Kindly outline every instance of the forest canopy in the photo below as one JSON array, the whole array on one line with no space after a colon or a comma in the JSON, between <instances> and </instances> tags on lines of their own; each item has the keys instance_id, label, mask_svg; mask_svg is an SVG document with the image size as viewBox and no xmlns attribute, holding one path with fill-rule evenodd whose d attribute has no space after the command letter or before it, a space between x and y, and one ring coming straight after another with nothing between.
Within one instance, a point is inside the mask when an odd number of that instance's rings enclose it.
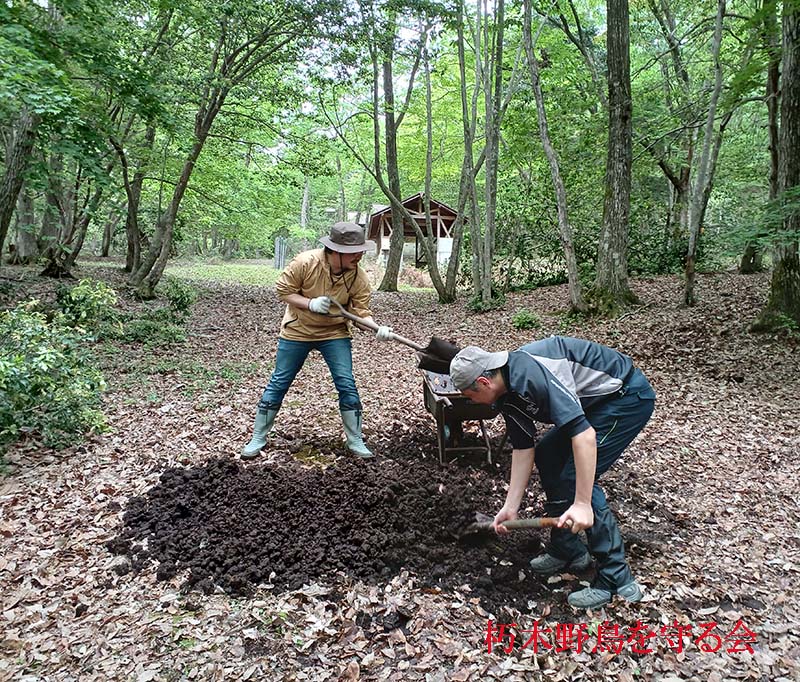
<instances>
[{"instance_id":1,"label":"forest canopy","mask_svg":"<svg viewBox=\"0 0 800 682\"><path fill-rule=\"evenodd\" d=\"M174 2L62 0L52 2L10 1L0 6L0 127L4 176L0 188L0 244L4 258L16 263L40 262L52 276L66 276L82 255L123 257L131 286L151 297L170 257L268 258L280 236L294 252L309 245L336 220L365 221L377 208L390 207L393 238L381 254L382 290L396 290L405 226L416 238L441 301L454 300L458 288L469 290L477 309L487 308L508 289L569 281L571 307L583 311L632 301L627 277L685 271L687 304L694 303L693 272L738 266L745 273L773 265L776 273L768 307L798 320L797 213L797 8L795 2L648 2L561 0L554 2L448 2L364 0ZM458 211L448 258L439 259L430 222L412 217L401 200L421 193Z\"/></svg>"}]
</instances>

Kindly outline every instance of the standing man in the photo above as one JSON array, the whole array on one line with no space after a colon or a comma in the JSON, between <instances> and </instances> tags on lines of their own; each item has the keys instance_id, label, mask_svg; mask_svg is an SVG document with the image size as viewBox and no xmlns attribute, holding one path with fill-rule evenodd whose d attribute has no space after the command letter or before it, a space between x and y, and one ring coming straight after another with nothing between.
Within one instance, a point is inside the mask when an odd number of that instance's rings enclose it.
<instances>
[{"instance_id":1,"label":"standing man","mask_svg":"<svg viewBox=\"0 0 800 682\"><path fill-rule=\"evenodd\" d=\"M351 336L347 320L340 315L329 315L332 300L336 301L355 315L372 320L369 305L371 289L365 272L357 266L365 252L375 248L375 242L365 240L363 229L355 223L339 222L332 226L329 236L319 239L325 248L300 253L286 267L276 283L278 298L287 304L281 325L274 370L258 404L253 436L242 452L241 459L253 459L264 446L284 397L311 350L318 350L328 365L339 397L339 406L349 451L364 459L374 457L363 441L361 422L362 407L353 374ZM380 326L376 334L378 340L385 341L391 339L391 327Z\"/></svg>"},{"instance_id":2,"label":"standing man","mask_svg":"<svg viewBox=\"0 0 800 682\"><path fill-rule=\"evenodd\" d=\"M500 534L508 533L502 522L515 519L535 462L546 497L545 515L560 518L544 554L530 561L533 570L545 576L569 568L585 570L594 556L598 570L591 586L569 594L568 603L578 608L597 608L609 603L615 593L634 603L643 597L625 559L624 546L618 525L596 480L611 467L648 421L654 409L655 393L649 382L628 356L606 346L575 338L555 336L525 345L515 351L490 353L474 345L461 350L451 362L451 377L456 387L475 403L495 404L503 415L513 450L509 490L502 508L495 517L493 528ZM554 424L535 447L536 422ZM588 552L576 533L586 530Z\"/></svg>"}]
</instances>

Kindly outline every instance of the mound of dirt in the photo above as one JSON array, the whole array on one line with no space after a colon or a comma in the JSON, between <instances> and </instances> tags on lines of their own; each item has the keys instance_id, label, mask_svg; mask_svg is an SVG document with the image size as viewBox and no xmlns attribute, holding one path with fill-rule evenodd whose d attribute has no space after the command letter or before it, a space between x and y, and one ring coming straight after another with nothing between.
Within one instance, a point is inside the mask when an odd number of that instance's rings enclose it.
<instances>
[{"instance_id":1,"label":"mound of dirt","mask_svg":"<svg viewBox=\"0 0 800 682\"><path fill-rule=\"evenodd\" d=\"M387 460L368 464L344 458L326 469L291 466L243 466L234 460L212 460L198 468L165 470L159 483L142 496L130 499L118 536L107 544L112 553L128 555L133 571L155 568L159 580L186 575L183 588L211 592L217 585L230 594L247 595L258 584L271 584L277 589L295 589L314 580L344 575L370 582L384 580L406 567L425 585L449 588L468 585L472 596L480 597L486 608L511 603L524 610L529 600L538 601L549 588L531 575L526 563L541 550L541 535L534 531L517 531L502 539L490 532L458 540L457 533L478 511L493 512L502 498L498 476L476 469Z\"/></svg>"}]
</instances>

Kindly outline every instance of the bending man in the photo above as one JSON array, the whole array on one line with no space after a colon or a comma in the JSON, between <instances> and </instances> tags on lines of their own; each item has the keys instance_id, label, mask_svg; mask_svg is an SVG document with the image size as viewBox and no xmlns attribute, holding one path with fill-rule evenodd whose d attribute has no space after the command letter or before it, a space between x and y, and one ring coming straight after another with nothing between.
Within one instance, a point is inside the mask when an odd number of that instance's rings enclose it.
<instances>
[{"instance_id":1,"label":"bending man","mask_svg":"<svg viewBox=\"0 0 800 682\"><path fill-rule=\"evenodd\" d=\"M515 351L490 353L473 346L461 350L451 363L451 377L456 387L473 402L496 405L503 415L513 451L510 483L505 503L494 519L494 529L501 534L508 532L502 522L516 518L534 463L546 496L545 511L548 516L559 517L559 527L553 528L546 552L531 561L531 568L539 574L552 574L569 568L580 570L587 568L593 555L598 569L592 586L569 594L568 603L579 608L597 608L609 602L615 593L632 602L641 600L642 594L625 559L624 546L618 525L596 480L611 467L648 421L654 409L655 393L649 382L628 356L606 346L580 339L555 336L526 345ZM554 425L535 446L536 422ZM586 530L588 552L577 533Z\"/></svg>"}]
</instances>

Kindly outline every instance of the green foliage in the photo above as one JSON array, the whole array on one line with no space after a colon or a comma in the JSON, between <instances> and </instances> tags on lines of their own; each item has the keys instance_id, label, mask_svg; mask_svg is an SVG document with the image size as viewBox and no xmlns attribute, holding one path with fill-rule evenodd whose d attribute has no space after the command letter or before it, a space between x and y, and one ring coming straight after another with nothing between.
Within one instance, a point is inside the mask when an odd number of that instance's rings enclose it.
<instances>
[{"instance_id":1,"label":"green foliage","mask_svg":"<svg viewBox=\"0 0 800 682\"><path fill-rule=\"evenodd\" d=\"M103 282L89 279L82 279L76 286L70 287L62 285L57 291L57 303L67 323L72 326L77 326L92 330L96 330L102 322L112 319L114 315L113 307L117 304L117 295L114 290Z\"/></svg>"},{"instance_id":2,"label":"green foliage","mask_svg":"<svg viewBox=\"0 0 800 682\"><path fill-rule=\"evenodd\" d=\"M148 347L162 347L184 342L186 338L186 332L183 324L185 317L183 313L176 312L172 307L161 307L146 311L138 316L128 315L111 324L105 326L102 334L104 338L129 343L140 343Z\"/></svg>"},{"instance_id":3,"label":"green foliage","mask_svg":"<svg viewBox=\"0 0 800 682\"><path fill-rule=\"evenodd\" d=\"M102 374L92 365L91 358L84 346L87 338L80 328L66 326L63 316L58 315L50 322L42 312L34 310L38 302L32 301L0 314L0 450L27 433L38 434L48 447L61 448L80 441L85 431L102 429L104 425L103 414L99 409L105 384Z\"/></svg>"},{"instance_id":4,"label":"green foliage","mask_svg":"<svg viewBox=\"0 0 800 682\"><path fill-rule=\"evenodd\" d=\"M123 329L117 338L122 341L129 343L141 343L149 347L167 346L184 342L186 338L186 331L178 325L164 322L149 316L144 318L132 320L125 324Z\"/></svg>"},{"instance_id":5,"label":"green foliage","mask_svg":"<svg viewBox=\"0 0 800 682\"><path fill-rule=\"evenodd\" d=\"M574 335L576 327L585 322L589 315L570 309L559 315L557 322L559 335Z\"/></svg>"},{"instance_id":6,"label":"green foliage","mask_svg":"<svg viewBox=\"0 0 800 682\"><path fill-rule=\"evenodd\" d=\"M15 287L13 283L9 281L0 281L0 303L9 300L14 295Z\"/></svg>"},{"instance_id":7,"label":"green foliage","mask_svg":"<svg viewBox=\"0 0 800 682\"><path fill-rule=\"evenodd\" d=\"M494 294L488 303L484 303L480 295L472 297L467 304L467 309L474 313L482 313L501 308L505 305L506 301L505 295L500 293L492 292Z\"/></svg>"},{"instance_id":8,"label":"green foliage","mask_svg":"<svg viewBox=\"0 0 800 682\"><path fill-rule=\"evenodd\" d=\"M775 333L784 334L789 337L795 339L800 339L800 323L788 314L770 309L763 311L759 318L750 325L749 330L755 333Z\"/></svg>"},{"instance_id":9,"label":"green foliage","mask_svg":"<svg viewBox=\"0 0 800 682\"><path fill-rule=\"evenodd\" d=\"M534 330L541 327L542 321L539 315L527 309L520 309L512 318L512 326L518 330Z\"/></svg>"},{"instance_id":10,"label":"green foliage","mask_svg":"<svg viewBox=\"0 0 800 682\"><path fill-rule=\"evenodd\" d=\"M174 277L168 277L166 283L163 287L163 292L169 301L171 308L180 316L188 316L191 307L198 297L198 291L192 286L184 281Z\"/></svg>"},{"instance_id":11,"label":"green foliage","mask_svg":"<svg viewBox=\"0 0 800 682\"><path fill-rule=\"evenodd\" d=\"M777 328L791 336L800 336L800 323L790 316L784 313L776 313L776 324Z\"/></svg>"}]
</instances>

